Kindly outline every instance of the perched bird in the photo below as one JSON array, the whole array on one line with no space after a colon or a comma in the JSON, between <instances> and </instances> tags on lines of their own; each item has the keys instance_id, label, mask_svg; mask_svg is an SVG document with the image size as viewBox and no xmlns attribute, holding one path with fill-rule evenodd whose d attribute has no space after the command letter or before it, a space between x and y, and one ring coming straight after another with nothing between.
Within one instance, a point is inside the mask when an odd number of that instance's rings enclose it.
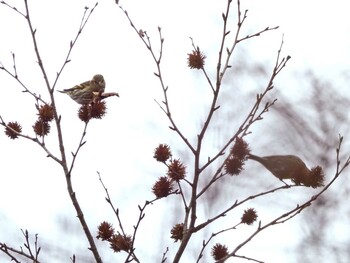
<instances>
[{"instance_id":1,"label":"perched bird","mask_svg":"<svg viewBox=\"0 0 350 263\"><path fill-rule=\"evenodd\" d=\"M274 175L284 183L283 179L291 179L295 182L299 182L303 183L307 181L310 175L310 171L305 164L299 157L292 155L277 155L261 157L252 154L248 154L247 158L254 160L260 163Z\"/></svg>"},{"instance_id":2,"label":"perched bird","mask_svg":"<svg viewBox=\"0 0 350 263\"><path fill-rule=\"evenodd\" d=\"M84 82L69 89L64 89L63 91L59 91L59 92L64 93L68 95L79 104L87 104L91 103L96 95L96 91L99 95L103 93L105 88L105 81L103 76L99 74L96 74L92 79L92 80Z\"/></svg>"}]
</instances>

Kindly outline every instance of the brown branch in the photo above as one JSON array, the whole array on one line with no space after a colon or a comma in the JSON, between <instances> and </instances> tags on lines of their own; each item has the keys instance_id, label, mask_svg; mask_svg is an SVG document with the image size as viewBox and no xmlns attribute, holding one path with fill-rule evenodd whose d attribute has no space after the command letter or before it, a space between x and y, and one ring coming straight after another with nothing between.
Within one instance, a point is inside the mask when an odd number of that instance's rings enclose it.
<instances>
[{"instance_id":1,"label":"brown branch","mask_svg":"<svg viewBox=\"0 0 350 263\"><path fill-rule=\"evenodd\" d=\"M224 229L217 232L216 233L212 233L210 237L207 241L203 240L202 247L201 251L200 252L196 262L199 263L200 259L203 257L203 253L205 249L212 239L218 235L228 231L231 230L236 229L237 226L241 224L241 222L229 228Z\"/></svg>"},{"instance_id":2,"label":"brown branch","mask_svg":"<svg viewBox=\"0 0 350 263\"><path fill-rule=\"evenodd\" d=\"M139 210L139 216L137 220L136 225L134 225L134 231L132 237L131 245L130 250L126 259L125 262L129 262L132 260L130 259L137 261L135 262L140 262L135 253L134 254L135 249L134 245L135 243L137 232L142 221L145 215L145 211L148 205L152 204L156 201L160 199L161 198L156 198L150 201L146 201L142 207L140 205L138 206ZM106 198L105 198L107 202L111 207L115 214L117 218L121 232L122 232L123 236L127 236L126 232L125 232L121 218L119 213L119 209L114 206L109 194L107 187L105 185L102 180L101 176L99 172L97 172L98 176L99 176L99 180L106 194ZM175 192L170 193L168 196L172 194L177 194L176 190ZM166 252L163 255L163 259L164 259Z\"/></svg>"},{"instance_id":3,"label":"brown branch","mask_svg":"<svg viewBox=\"0 0 350 263\"><path fill-rule=\"evenodd\" d=\"M275 30L279 28L279 26L277 26L270 28L271 27L266 27L266 28L255 33L250 35L247 35L247 36L237 40L237 44L238 43L242 41L255 37L259 36L263 33L267 32L268 31Z\"/></svg>"},{"instance_id":4,"label":"brown branch","mask_svg":"<svg viewBox=\"0 0 350 263\"><path fill-rule=\"evenodd\" d=\"M240 244L230 253L227 256L217 262L220 263L224 262L230 257L236 257L236 252L253 239L256 235L260 233L264 230L271 226L284 223L290 220L300 213L318 199L335 181L344 170L349 166L350 162L350 155L345 161L341 167L340 164L340 159L339 155L343 139L343 137L339 135L339 142L338 146L336 150L336 157L337 165L334 177L332 179L327 185L322 188L322 190L301 205L298 205L293 209L279 216L265 225L261 226L261 222L259 222L259 225L256 231L253 232L245 241Z\"/></svg>"},{"instance_id":5,"label":"brown branch","mask_svg":"<svg viewBox=\"0 0 350 263\"><path fill-rule=\"evenodd\" d=\"M58 134L58 138L60 151L61 155L62 165L65 175L67 185L67 189L73 205L77 213L77 215L90 245L90 249L92 252L97 263L103 263L98 251L92 235L90 231L79 204L74 191L71 179L71 170L72 169L68 170L66 157L64 147L62 132L60 122L60 118L58 115L55 103L55 99L53 94L54 86L51 88L48 80L45 68L40 55L36 38L35 33L37 32L33 28L29 14L29 10L27 0L24 0L26 9L26 17L30 30L34 47L35 53L37 57L39 66L44 77L45 82L51 99L51 104L54 110L54 117ZM74 44L82 29L85 25L87 21L83 22L81 27L74 42ZM58 77L61 72L66 64L65 62L57 75L56 80L54 84L55 85ZM66 60L69 56L71 51L70 47ZM74 45L71 44L71 48ZM88 17L89 18L92 11Z\"/></svg>"},{"instance_id":6,"label":"brown branch","mask_svg":"<svg viewBox=\"0 0 350 263\"><path fill-rule=\"evenodd\" d=\"M170 129L176 132L189 148L194 155L195 153L194 148L185 136L179 129L171 114L167 91L169 87L164 84L161 67L161 62L163 51L163 47L164 39L162 36L160 27L158 27L159 38L160 44L160 48L158 58L153 49L151 41L146 31L144 31L141 29L138 30L134 24L127 11L123 9L123 7L117 3L118 6L123 12L129 21L131 26L137 34L144 44L149 51L156 65L157 70L154 74L159 80L163 93L164 101L161 102L165 105L165 109L157 102L158 104L167 116L171 124Z\"/></svg>"},{"instance_id":7,"label":"brown branch","mask_svg":"<svg viewBox=\"0 0 350 263\"><path fill-rule=\"evenodd\" d=\"M203 67L201 69L207 80L209 85L212 90L214 95L215 95L215 90L210 78L209 77L204 67L204 64ZM192 45L193 48L199 52L200 52L200 51L199 47L194 44L194 41L192 37L190 37Z\"/></svg>"},{"instance_id":8,"label":"brown branch","mask_svg":"<svg viewBox=\"0 0 350 263\"><path fill-rule=\"evenodd\" d=\"M242 16L240 4L240 0L237 0L237 28L234 40L230 49L226 48L227 54L227 55L223 69L221 71L221 62L224 45L226 40L226 36L230 34L230 33L231 32L226 30L227 25L227 21L229 13L230 4L233 0L228 0L228 4L226 12L226 14L222 14L222 15L224 22L224 27L222 40L219 54L219 58L217 66L217 86L221 85L222 79L227 69L231 67L229 64L230 58L238 43L253 37L259 36L263 33L267 32L268 31L274 30L280 28L277 26L272 28L268 27L258 32L251 35L247 35L246 37L240 38L239 37L242 26L244 22L247 17L247 14L248 10L245 10L243 17Z\"/></svg>"},{"instance_id":9,"label":"brown branch","mask_svg":"<svg viewBox=\"0 0 350 263\"><path fill-rule=\"evenodd\" d=\"M13 78L22 86L24 90L21 92L28 93L37 101L40 101L45 104L49 104L43 100L40 95L38 95L31 91L27 86L27 85L22 82L19 77L17 71L17 69L15 57L15 53L10 53L12 54L13 62L14 73L13 73L8 69L0 62L0 69L4 71Z\"/></svg>"},{"instance_id":10,"label":"brown branch","mask_svg":"<svg viewBox=\"0 0 350 263\"><path fill-rule=\"evenodd\" d=\"M162 258L161 263L165 263L167 259L166 254L168 253L169 249L167 246L165 253L164 251Z\"/></svg>"},{"instance_id":11,"label":"brown branch","mask_svg":"<svg viewBox=\"0 0 350 263\"><path fill-rule=\"evenodd\" d=\"M21 230L24 237L25 237L25 241L24 245L25 249L29 252L24 252L23 248L21 246L20 250L10 247L5 244L0 242L0 251L4 252L6 255L10 257L11 261L18 263L22 262L16 257L16 256L11 253L13 253L17 254L25 258L32 260L33 263L41 263L38 259L41 248L39 247L38 246L38 237L37 233L35 236L34 247L34 251L32 251L32 246L30 240L29 234L27 230Z\"/></svg>"},{"instance_id":12,"label":"brown branch","mask_svg":"<svg viewBox=\"0 0 350 263\"><path fill-rule=\"evenodd\" d=\"M193 232L197 232L218 219L227 215L228 212L241 205L248 201L252 200L259 197L264 196L283 189L288 189L294 187L302 187L299 185L284 185L273 189L253 195L249 196L244 199L240 201L237 200L230 206L215 216L200 224L195 227L194 226Z\"/></svg>"},{"instance_id":13,"label":"brown branch","mask_svg":"<svg viewBox=\"0 0 350 263\"><path fill-rule=\"evenodd\" d=\"M54 159L61 164L66 178L67 189L73 205L77 213L77 215L90 245L90 248L97 263L102 263L102 260L100 256L91 233L88 226L73 189L71 178L71 173L76 156L74 156L70 169L68 168L64 146L61 126L60 124L61 118L57 112L54 95L54 88L60 75L62 72L66 64L70 61L69 57L73 47L86 24L97 3L85 20L87 9L86 7L85 10L78 33L73 42L71 41L69 50L63 65L57 74L56 78L52 87L50 85L45 68L39 49L36 37L36 29L33 27L31 19L27 0L24 0L25 8L25 13L19 12L16 8L12 8L26 19L31 35L35 53L39 67L44 78L47 89L50 95L51 103L50 103L54 110L54 118L56 125L58 137L58 143L61 156L61 160ZM12 76L17 80L18 79L16 67L14 63L15 74L14 74L7 70L6 72ZM36 139L30 138L40 145L48 152L42 141L41 143ZM38 95L37 97L34 93L30 93L38 100L42 101ZM30 91L19 81L25 89L26 93ZM78 152L82 145L81 141L76 152ZM5 4L10 7L3 0L1 3ZM5 69L1 63L1 69ZM81 137L83 138L85 134Z\"/></svg>"},{"instance_id":14,"label":"brown branch","mask_svg":"<svg viewBox=\"0 0 350 263\"><path fill-rule=\"evenodd\" d=\"M227 30L227 23L232 0L228 0L226 13L222 15L224 20L223 31L217 66L217 75L215 89L204 68L202 70L207 80L213 91L213 98L208 115L198 136L196 149L192 146L179 130L172 118L167 93L168 88L164 84L160 64L162 56L163 46L164 40L161 35L161 29L158 28L160 40L160 49L158 58L154 53L150 38L146 32L142 30L138 30L135 26L127 12L117 3L126 16L135 32L136 32L152 55L157 67L157 73L153 73L159 78L163 91L164 99L163 103L164 107L157 102L161 109L165 112L171 123L171 129L177 132L195 156L194 165L194 175L192 185L192 193L188 208L185 209L184 232L184 236L173 262L178 262L192 234L197 216L196 214L197 200L215 181L222 177L220 174L223 166L219 168L217 173L213 177L209 184L197 195L197 190L200 173L220 156L224 155L224 152L239 134L246 135L251 124L258 120L262 119L262 114L268 111L275 101L266 104L263 110L259 113L257 113L261 102L266 93L272 89L272 81L279 72L283 68L284 64L276 64L269 83L264 93L257 96L257 101L251 110L246 119L239 128L237 132L214 158L210 160L201 168L199 164L201 148L204 136L208 128L215 111L220 107L216 105L221 85L222 79L226 71L230 67L229 62L234 49L239 42L252 37L257 36L264 32L277 28L267 28L252 35L239 39L240 30L246 18L247 11L245 11L244 16L241 15L240 2L241 1L237 0L238 24L234 41L230 49L227 49L227 55L222 69L223 52L227 35L231 32ZM276 60L279 62L279 52ZM193 47L197 49L193 42L192 42Z\"/></svg>"},{"instance_id":15,"label":"brown branch","mask_svg":"<svg viewBox=\"0 0 350 263\"><path fill-rule=\"evenodd\" d=\"M70 45L64 62L59 71L57 72L56 77L51 89L50 88L50 92L53 92L57 83L57 82L67 63L71 62L70 58L71 52L84 28L90 17L93 11L94 11L98 4L98 2L96 2L95 6L91 9L87 17L86 16L87 10L88 12L88 7L85 7L85 10L83 15L81 21L78 31L78 32L73 41L70 41Z\"/></svg>"},{"instance_id":16,"label":"brown branch","mask_svg":"<svg viewBox=\"0 0 350 263\"><path fill-rule=\"evenodd\" d=\"M24 252L16 250L16 249L9 247L4 243L1 243L0 241L0 251L1 251L11 259L11 261L13 261L17 263L21 263L15 256L10 253L13 252L19 254L24 253ZM24 254L21 255L24 256L28 258L30 258L30 255Z\"/></svg>"},{"instance_id":17,"label":"brown branch","mask_svg":"<svg viewBox=\"0 0 350 263\"><path fill-rule=\"evenodd\" d=\"M238 129L235 133L221 149L213 158L209 158L207 162L200 168L200 173L204 170L216 160L220 157L224 155L226 150L234 141L239 136L243 137L249 134L249 129L251 125L258 121L263 119L262 115L268 112L270 108L274 105L277 99L273 100L272 102L268 102L264 105L263 109L259 112L258 111L263 100L268 92L273 89L273 82L276 77L281 71L285 66L287 62L290 58L289 56L280 60L280 56L283 44L283 39L282 39L280 47L277 52L276 62L271 74L269 81L265 89L262 93L258 94L255 102L247 116ZM210 186L223 176L220 175L225 163L227 157L222 163L206 186L201 190L197 196L197 198L204 194Z\"/></svg>"},{"instance_id":18,"label":"brown branch","mask_svg":"<svg viewBox=\"0 0 350 263\"><path fill-rule=\"evenodd\" d=\"M1 125L15 133L20 137L30 140L36 143L47 153L47 157L49 157L61 165L62 165L62 161L55 156L50 151L46 146L44 142L40 142L38 138L39 137L31 137L31 136L20 133L12 128L6 124L1 115L0 118L0 125Z\"/></svg>"},{"instance_id":19,"label":"brown branch","mask_svg":"<svg viewBox=\"0 0 350 263\"><path fill-rule=\"evenodd\" d=\"M85 141L84 140L87 131L87 127L89 122L86 122L84 126L84 127L81 138L80 139L78 146L75 152L73 153L72 151L71 153L73 157L67 176L70 177L78 154L83 145L87 142Z\"/></svg>"}]
</instances>

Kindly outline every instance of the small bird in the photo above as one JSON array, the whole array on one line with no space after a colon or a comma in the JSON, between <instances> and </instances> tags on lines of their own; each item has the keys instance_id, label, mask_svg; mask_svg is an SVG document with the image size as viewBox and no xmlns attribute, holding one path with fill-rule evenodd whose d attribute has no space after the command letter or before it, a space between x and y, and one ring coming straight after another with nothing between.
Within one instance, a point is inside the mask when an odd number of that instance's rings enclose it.
<instances>
[{"instance_id":1,"label":"small bird","mask_svg":"<svg viewBox=\"0 0 350 263\"><path fill-rule=\"evenodd\" d=\"M84 82L69 89L64 89L63 91L59 91L59 92L64 93L68 95L75 101L80 104L88 104L92 102L96 96L96 91L99 95L103 93L105 88L105 82L104 77L100 74L95 74L97 75L93 76L92 80Z\"/></svg>"},{"instance_id":2,"label":"small bird","mask_svg":"<svg viewBox=\"0 0 350 263\"><path fill-rule=\"evenodd\" d=\"M307 181L310 175L311 171L307 167L303 161L299 157L292 155L277 155L261 157L252 154L248 154L247 158L254 160L260 163L267 169L275 176L279 179L285 184L288 185L282 179L291 179L294 181L302 182L302 183Z\"/></svg>"}]
</instances>

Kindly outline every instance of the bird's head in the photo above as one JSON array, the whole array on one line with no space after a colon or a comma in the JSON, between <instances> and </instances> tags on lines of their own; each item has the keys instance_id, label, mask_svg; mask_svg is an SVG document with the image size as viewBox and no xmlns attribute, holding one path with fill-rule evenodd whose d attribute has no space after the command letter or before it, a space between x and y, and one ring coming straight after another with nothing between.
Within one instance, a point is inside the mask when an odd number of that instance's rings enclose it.
<instances>
[{"instance_id":1,"label":"bird's head","mask_svg":"<svg viewBox=\"0 0 350 263\"><path fill-rule=\"evenodd\" d=\"M93 78L92 80L100 87L105 88L105 82L104 77L100 74L96 74Z\"/></svg>"}]
</instances>

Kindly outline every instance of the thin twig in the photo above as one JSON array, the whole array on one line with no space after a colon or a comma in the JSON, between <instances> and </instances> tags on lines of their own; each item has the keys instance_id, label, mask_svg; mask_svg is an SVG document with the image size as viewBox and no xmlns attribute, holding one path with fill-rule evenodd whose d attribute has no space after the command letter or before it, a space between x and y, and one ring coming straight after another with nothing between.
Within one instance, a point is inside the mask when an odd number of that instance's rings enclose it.
<instances>
[{"instance_id":1,"label":"thin twig","mask_svg":"<svg viewBox=\"0 0 350 263\"><path fill-rule=\"evenodd\" d=\"M240 201L237 200L231 205L215 216L200 224L195 227L194 226L193 232L197 232L208 225L212 223L221 217L223 217L227 215L227 213L250 200L256 199L256 198L270 194L284 189L288 189L296 187L301 187L301 185L285 185L275 188L249 196L245 198Z\"/></svg>"},{"instance_id":2,"label":"thin twig","mask_svg":"<svg viewBox=\"0 0 350 263\"><path fill-rule=\"evenodd\" d=\"M165 105L164 109L157 101L157 103L166 114L171 124L169 128L177 133L185 143L191 151L191 152L195 154L194 148L183 133L179 129L171 114L170 106L167 92L169 87L165 85L162 74L161 66L161 62L163 51L163 47L164 39L162 36L160 27L158 27L159 38L160 44L160 48L158 56L154 52L150 38L146 32L141 29L138 30L134 24L127 11L123 9L123 7L117 3L119 7L123 12L129 21L131 26L140 38L146 47L149 51L153 59L156 64L157 70L154 74L159 80L163 93L164 101L161 102Z\"/></svg>"},{"instance_id":3,"label":"thin twig","mask_svg":"<svg viewBox=\"0 0 350 263\"><path fill-rule=\"evenodd\" d=\"M208 161L200 168L200 172L204 170L215 161L220 157L224 155L226 150L234 141L239 136L243 137L249 134L249 129L251 125L260 120L262 120L262 115L268 112L270 108L274 105L277 99L273 100L272 102L268 102L264 105L263 109L258 112L263 99L269 91L273 89L273 82L276 77L281 71L285 66L287 62L290 58L289 56L280 60L280 54L282 49L283 43L283 38L281 44L277 52L276 62L271 74L269 81L264 91L257 95L256 101L245 119L234 134L214 157L208 159ZM219 179L221 178L220 174L224 166L225 162L224 160L221 165L206 186L199 192L198 197L205 193L209 187ZM230 157L226 157L226 159Z\"/></svg>"},{"instance_id":4,"label":"thin twig","mask_svg":"<svg viewBox=\"0 0 350 263\"><path fill-rule=\"evenodd\" d=\"M199 263L200 259L203 257L203 253L205 249L212 239L218 235L231 230L236 229L237 226L241 224L241 222L233 226L219 231L215 233L212 233L210 237L207 241L203 240L202 247L202 248L197 258L197 261L195 262Z\"/></svg>"},{"instance_id":5,"label":"thin twig","mask_svg":"<svg viewBox=\"0 0 350 263\"><path fill-rule=\"evenodd\" d=\"M215 94L215 90L210 78L209 77L204 67L204 64L202 68L201 68L203 73L205 76L207 80L209 85L213 92L213 94ZM196 50L199 54L200 52L200 51L199 47L194 44L194 41L192 37L190 37L192 45L195 51Z\"/></svg>"},{"instance_id":6,"label":"thin twig","mask_svg":"<svg viewBox=\"0 0 350 263\"><path fill-rule=\"evenodd\" d=\"M134 254L135 249L134 246L136 239L137 232L139 228L140 224L143 219L145 215L145 211L148 205L152 204L156 201L160 199L161 198L156 198L150 201L146 201L142 207L140 205L138 206L139 210L139 216L137 220L136 225L134 225L134 231L132 237L131 243L130 250L126 259L125 262L130 262L130 258L131 258L137 262L140 262L135 253ZM108 190L103 181L99 172L97 172L99 179L100 182L105 191L106 195L106 200L109 204L114 212L117 218L121 232L122 232L123 236L127 236L126 232L125 232L121 218L119 214L119 209L114 206L109 194ZM176 192L172 193L169 194L175 194Z\"/></svg>"},{"instance_id":7,"label":"thin twig","mask_svg":"<svg viewBox=\"0 0 350 263\"><path fill-rule=\"evenodd\" d=\"M126 232L124 230L123 225L119 214L119 210L117 207L117 209L115 208L111 199L107 188L104 184L102 180L101 176L99 172L97 172L98 176L99 176L99 180L106 193L106 195L107 197L105 198L107 202L108 202L115 214L117 218L119 225L120 228L123 235L126 236Z\"/></svg>"},{"instance_id":8,"label":"thin twig","mask_svg":"<svg viewBox=\"0 0 350 263\"><path fill-rule=\"evenodd\" d=\"M169 249L167 246L165 253L164 251L162 258L161 263L165 263L167 259L166 254L168 253Z\"/></svg>"},{"instance_id":9,"label":"thin twig","mask_svg":"<svg viewBox=\"0 0 350 263\"><path fill-rule=\"evenodd\" d=\"M230 253L221 260L217 261L219 263L225 262L229 257L235 257L238 250L239 250L250 241L258 234L269 227L275 225L284 223L290 220L300 213L318 199L335 181L344 170L349 166L350 162L350 155L345 161L341 167L340 164L340 160L339 155L343 139L343 137L339 135L339 142L338 146L336 150L336 159L337 165L336 169L335 174L331 181L325 186L315 195L301 205L298 205L293 209L279 216L263 226L260 221L258 228L244 241L240 244Z\"/></svg>"},{"instance_id":10,"label":"thin twig","mask_svg":"<svg viewBox=\"0 0 350 263\"><path fill-rule=\"evenodd\" d=\"M71 62L70 58L71 52L84 28L90 17L93 11L94 11L98 4L98 2L96 2L95 6L91 9L87 17L86 16L87 10L88 12L88 7L85 7L85 10L82 17L81 22L79 27L78 32L73 41L70 41L70 46L63 64L58 72L57 71L56 77L52 86L51 91L52 92L53 92L56 86L58 80L61 74L67 63Z\"/></svg>"},{"instance_id":11,"label":"thin twig","mask_svg":"<svg viewBox=\"0 0 350 263\"><path fill-rule=\"evenodd\" d=\"M81 138L80 139L78 146L75 152L73 153L72 151L71 153L73 157L70 167L68 171L68 176L70 177L78 154L83 145L87 142L85 141L84 140L87 131L87 127L89 122L86 122L84 126L84 127Z\"/></svg>"},{"instance_id":12,"label":"thin twig","mask_svg":"<svg viewBox=\"0 0 350 263\"><path fill-rule=\"evenodd\" d=\"M0 69L4 71L14 79L23 87L23 91L22 92L30 94L36 101L40 101L45 104L49 104L47 102L42 99L40 95L38 95L30 90L27 86L27 85L22 82L18 76L16 62L15 57L15 53L10 53L12 54L13 62L14 73L13 73L8 69L0 62Z\"/></svg>"},{"instance_id":13,"label":"thin twig","mask_svg":"<svg viewBox=\"0 0 350 263\"><path fill-rule=\"evenodd\" d=\"M17 263L21 263L21 262L15 255L11 254L11 252L19 255L25 258L29 259L34 263L41 263L38 259L41 248L38 245L38 237L37 233L35 236L34 247L34 251L33 253L29 235L29 234L27 230L21 230L23 235L25 239L24 248L29 252L24 252L23 248L21 246L20 250L10 247L5 244L0 242L0 251L4 252L6 255L10 257L11 261L13 261Z\"/></svg>"},{"instance_id":14,"label":"thin twig","mask_svg":"<svg viewBox=\"0 0 350 263\"><path fill-rule=\"evenodd\" d=\"M12 132L17 134L17 136L30 140L36 143L47 153L47 157L49 157L51 158L58 163L62 165L62 162L56 156L52 154L48 148L46 146L44 142L40 142L38 138L36 137L31 137L31 136L20 133L12 128L6 124L1 115L0 117L0 125L4 126L5 128L11 130Z\"/></svg>"}]
</instances>

